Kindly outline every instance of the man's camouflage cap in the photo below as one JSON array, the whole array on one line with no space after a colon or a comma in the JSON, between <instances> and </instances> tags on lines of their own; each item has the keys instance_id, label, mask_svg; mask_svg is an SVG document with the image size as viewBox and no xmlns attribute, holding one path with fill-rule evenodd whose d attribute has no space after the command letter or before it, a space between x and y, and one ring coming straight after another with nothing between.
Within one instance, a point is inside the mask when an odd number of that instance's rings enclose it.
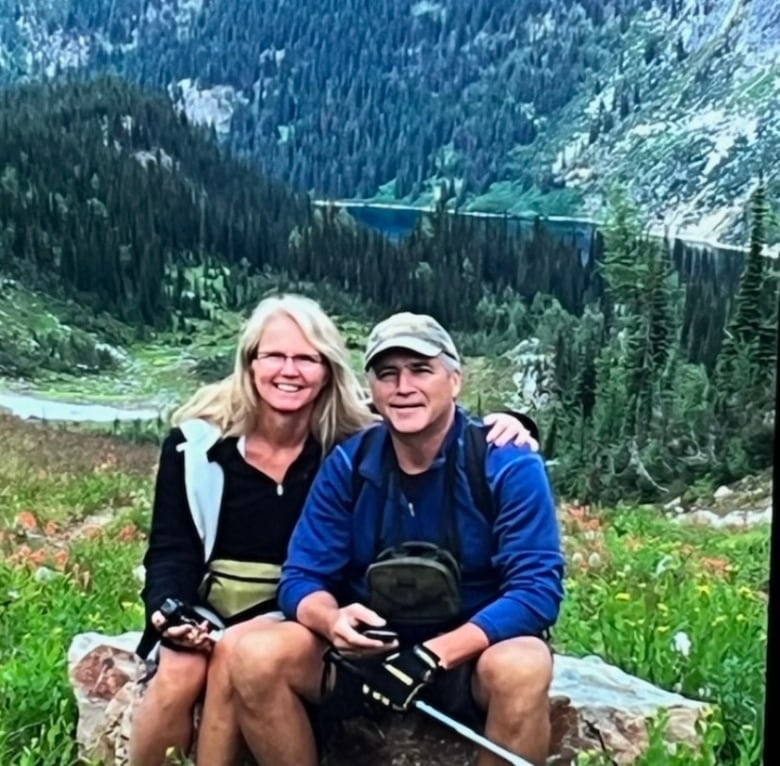
<instances>
[{"instance_id":1,"label":"man's camouflage cap","mask_svg":"<svg viewBox=\"0 0 780 766\"><path fill-rule=\"evenodd\" d=\"M364 357L364 368L368 369L376 358L382 353L391 349L405 349L426 357L435 357L443 353L460 363L460 358L451 336L434 318L428 315L402 312L393 315L377 324L372 330L369 336Z\"/></svg>"}]
</instances>

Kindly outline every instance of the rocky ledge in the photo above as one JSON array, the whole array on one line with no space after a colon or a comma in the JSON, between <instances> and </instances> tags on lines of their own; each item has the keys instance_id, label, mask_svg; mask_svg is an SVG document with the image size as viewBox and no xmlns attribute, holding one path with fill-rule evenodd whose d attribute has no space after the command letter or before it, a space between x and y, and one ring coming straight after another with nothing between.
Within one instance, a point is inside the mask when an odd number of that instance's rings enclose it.
<instances>
[{"instance_id":1,"label":"rocky ledge","mask_svg":"<svg viewBox=\"0 0 780 766\"><path fill-rule=\"evenodd\" d=\"M648 745L647 719L660 713L667 715L666 741L698 745L697 723L709 707L704 703L665 691L593 656L580 658L557 654L551 694L552 747L548 765L565 766L575 763L578 753L607 751L614 764L633 764ZM144 667L133 652L141 634L129 632L115 637L87 632L74 638L69 649L69 674L79 710L77 737L82 755L102 763L123 766L127 763L127 742L134 710L144 691L137 681ZM360 719L343 726L330 743L326 766L354 766L357 762L391 766L465 766L473 761L474 747L460 736L416 713L394 717L380 724Z\"/></svg>"}]
</instances>

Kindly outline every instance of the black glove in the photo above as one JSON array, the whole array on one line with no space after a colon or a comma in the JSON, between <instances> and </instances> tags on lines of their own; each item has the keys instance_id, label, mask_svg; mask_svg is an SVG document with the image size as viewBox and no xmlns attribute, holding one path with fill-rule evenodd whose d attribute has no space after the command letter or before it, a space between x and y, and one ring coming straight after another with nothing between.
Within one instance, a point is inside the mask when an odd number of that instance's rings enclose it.
<instances>
[{"instance_id":1,"label":"black glove","mask_svg":"<svg viewBox=\"0 0 780 766\"><path fill-rule=\"evenodd\" d=\"M366 696L386 706L402 711L406 711L420 690L433 682L442 669L438 656L419 643L410 649L391 654L381 663L360 665L360 674L364 682L362 690Z\"/></svg>"}]
</instances>

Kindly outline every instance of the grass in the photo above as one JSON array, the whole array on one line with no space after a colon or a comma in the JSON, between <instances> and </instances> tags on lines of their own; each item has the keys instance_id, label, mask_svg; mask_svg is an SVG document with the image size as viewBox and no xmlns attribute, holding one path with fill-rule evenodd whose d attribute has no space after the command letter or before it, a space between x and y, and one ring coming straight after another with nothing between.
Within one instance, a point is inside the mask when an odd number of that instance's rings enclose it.
<instances>
[{"instance_id":1,"label":"grass","mask_svg":"<svg viewBox=\"0 0 780 766\"><path fill-rule=\"evenodd\" d=\"M0 417L0 552L0 757L0 763L21 766L75 766L78 762L75 741L76 709L67 678L66 648L77 633L93 630L114 634L141 627L140 583L131 574L143 556L157 446ZM677 526L651 508L603 509L564 505L561 516L569 564L566 601L553 638L559 651L577 655L596 653L626 670L670 690L713 703L715 712L703 728L703 746L696 752L669 753L656 735L642 765L759 766L761 744L769 538L767 528L736 532ZM475 369L476 383L483 387L490 379ZM600 763L595 756L581 756L579 763Z\"/></svg>"},{"instance_id":2,"label":"grass","mask_svg":"<svg viewBox=\"0 0 780 766\"><path fill-rule=\"evenodd\" d=\"M236 338L246 314L220 309L211 320L189 318L187 330L159 332L148 340L132 340L121 347L126 361L95 375L42 368L32 369L25 390L47 399L157 408L164 418L169 413L211 375L210 379L232 371ZM474 410L481 401L485 413L491 407L499 407L513 387L507 375L507 364L484 357L466 359L467 369L463 402ZM26 323L33 308L47 320L58 323L57 315L63 310L62 302L15 287L15 296L25 299L13 307L13 332L30 341L32 331ZM373 321L353 313L344 314L330 313L346 340L352 366L360 380L364 380L363 351ZM18 381L0 376L0 389L19 389ZM12 309L0 299L0 319L4 308L10 313Z\"/></svg>"},{"instance_id":3,"label":"grass","mask_svg":"<svg viewBox=\"0 0 780 766\"><path fill-rule=\"evenodd\" d=\"M5 456L0 467L0 706L0 763L18 766L69 766L78 763L75 741L76 708L67 677L67 648L74 635L91 630L116 633L139 627L144 617L138 595L140 585L131 574L142 558L156 453L155 446L140 446L97 435L26 423L0 416L0 448Z\"/></svg>"},{"instance_id":4,"label":"grass","mask_svg":"<svg viewBox=\"0 0 780 766\"><path fill-rule=\"evenodd\" d=\"M715 763L747 765L759 763L765 678L768 584L769 530L765 527L738 532L677 525L659 515L655 508L622 508L604 511L570 506L563 519L570 567L563 613L554 636L563 651L577 655L593 653L654 684L716 705L726 737Z\"/></svg>"}]
</instances>

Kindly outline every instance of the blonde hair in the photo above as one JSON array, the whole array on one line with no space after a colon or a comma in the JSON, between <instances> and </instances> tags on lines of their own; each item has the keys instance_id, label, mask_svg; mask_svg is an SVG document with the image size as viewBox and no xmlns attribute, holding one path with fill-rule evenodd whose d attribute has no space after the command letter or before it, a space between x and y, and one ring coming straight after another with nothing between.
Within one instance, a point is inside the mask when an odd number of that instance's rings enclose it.
<instances>
[{"instance_id":1,"label":"blonde hair","mask_svg":"<svg viewBox=\"0 0 780 766\"><path fill-rule=\"evenodd\" d=\"M375 421L369 409L367 397L349 363L348 352L343 338L334 323L314 300L300 295L289 294L265 298L258 304L245 324L238 342L233 373L220 381L202 387L172 415L172 422L175 426L191 418L202 418L216 425L225 437L248 435L255 429L260 400L254 385L251 364L263 331L270 320L282 314L296 323L306 338L325 359L329 372L327 381L316 401L311 416L311 432L322 446L324 455L337 442L353 434Z\"/></svg>"}]
</instances>

